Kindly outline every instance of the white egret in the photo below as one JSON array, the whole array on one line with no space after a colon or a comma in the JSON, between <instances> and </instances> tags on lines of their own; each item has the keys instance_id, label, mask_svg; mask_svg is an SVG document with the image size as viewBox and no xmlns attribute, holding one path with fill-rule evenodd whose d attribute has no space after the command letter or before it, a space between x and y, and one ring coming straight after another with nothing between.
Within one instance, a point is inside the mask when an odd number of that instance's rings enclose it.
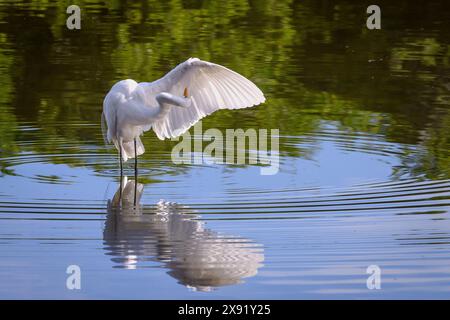
<instances>
[{"instance_id":1,"label":"white egret","mask_svg":"<svg viewBox=\"0 0 450 320\"><path fill-rule=\"evenodd\" d=\"M106 130L104 121L107 125L106 140L113 143L119 152L121 177L122 175L122 160L126 161L130 158L135 158L135 177L137 181L137 156L143 154L145 150L140 137L144 132L152 128L159 139L174 138L184 133L193 125L202 118L220 109L235 109L251 107L264 102L265 98L262 92L254 83L237 73L223 66L194 58L190 58L173 69L163 77L153 82L139 82L129 79L117 82L111 89L106 96L103 103L102 124L104 135Z\"/></svg>"}]
</instances>

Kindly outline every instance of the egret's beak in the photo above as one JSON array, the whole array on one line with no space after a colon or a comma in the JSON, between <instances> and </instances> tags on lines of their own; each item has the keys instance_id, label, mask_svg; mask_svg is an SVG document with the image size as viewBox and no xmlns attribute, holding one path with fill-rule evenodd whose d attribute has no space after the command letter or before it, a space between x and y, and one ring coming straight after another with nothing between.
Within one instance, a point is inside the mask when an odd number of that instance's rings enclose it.
<instances>
[{"instance_id":1,"label":"egret's beak","mask_svg":"<svg viewBox=\"0 0 450 320\"><path fill-rule=\"evenodd\" d=\"M186 99L188 96L188 91L187 87L185 87L184 92L183 94Z\"/></svg>"}]
</instances>

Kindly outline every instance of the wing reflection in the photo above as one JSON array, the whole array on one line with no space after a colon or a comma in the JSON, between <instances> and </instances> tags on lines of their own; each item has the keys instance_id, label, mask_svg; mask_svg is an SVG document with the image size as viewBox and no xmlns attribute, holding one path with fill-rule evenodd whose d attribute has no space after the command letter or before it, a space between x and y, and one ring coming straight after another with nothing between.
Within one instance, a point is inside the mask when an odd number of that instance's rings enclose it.
<instances>
[{"instance_id":1,"label":"wing reflection","mask_svg":"<svg viewBox=\"0 0 450 320\"><path fill-rule=\"evenodd\" d=\"M205 223L197 220L200 216L191 209L182 205L161 200L154 208L143 210L139 203L143 190L143 185L130 180L125 177L121 187L117 191L112 200L108 200L108 214L104 232L104 243L107 254L111 255L116 267L131 269L142 268L151 266L151 262L163 263L164 267L169 269L168 274L177 279L180 284L187 286L194 290L209 291L216 287L241 283L243 278L254 276L264 260L264 254L261 246L245 238L220 234L205 227ZM135 191L138 205L134 206Z\"/></svg>"}]
</instances>

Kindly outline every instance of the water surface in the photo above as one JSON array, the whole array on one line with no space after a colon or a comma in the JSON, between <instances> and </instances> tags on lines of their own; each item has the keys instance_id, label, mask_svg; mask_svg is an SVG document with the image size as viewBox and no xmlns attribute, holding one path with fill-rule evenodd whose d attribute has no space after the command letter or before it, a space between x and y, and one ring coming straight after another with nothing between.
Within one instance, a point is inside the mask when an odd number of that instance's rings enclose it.
<instances>
[{"instance_id":1,"label":"water surface","mask_svg":"<svg viewBox=\"0 0 450 320\"><path fill-rule=\"evenodd\" d=\"M344 1L234 1L220 2L198 1L82 2L82 30L66 30L66 3L47 1L0 2L0 298L34 298L267 299L450 298L450 76L449 8L445 1L420 3L379 1L382 12L382 30L370 31L365 26L367 4ZM116 150L104 145L99 124L103 97L115 81L127 78L143 81L155 80L180 62L193 56L223 64L251 79L263 90L268 101L263 105L245 110L217 112L203 121L203 128L280 129L280 172L273 176L261 176L259 165L173 164L170 155L174 141L159 141L151 131L143 139L147 151L139 160L139 182L134 181L132 162L125 165L126 178L120 183ZM66 289L66 267L77 264L82 271L81 290ZM370 264L381 268L381 290L369 290L366 284ZM135 190L139 205L134 207Z\"/></svg>"}]
</instances>

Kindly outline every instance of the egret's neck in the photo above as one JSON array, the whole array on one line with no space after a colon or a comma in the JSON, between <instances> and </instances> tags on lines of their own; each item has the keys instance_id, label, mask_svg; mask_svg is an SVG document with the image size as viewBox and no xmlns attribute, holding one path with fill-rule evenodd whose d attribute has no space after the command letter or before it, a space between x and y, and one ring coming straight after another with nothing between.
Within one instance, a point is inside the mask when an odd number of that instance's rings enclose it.
<instances>
[{"instance_id":1,"label":"egret's neck","mask_svg":"<svg viewBox=\"0 0 450 320\"><path fill-rule=\"evenodd\" d=\"M176 96L170 93L162 92L157 94L155 98L157 105L153 107L147 107L146 104L138 99L137 100L134 105L137 109L134 115L134 119L140 122L140 125L146 125L151 124L156 121L160 120L167 116L170 111L172 107L179 107L186 108L191 105L191 99L183 97Z\"/></svg>"},{"instance_id":2,"label":"egret's neck","mask_svg":"<svg viewBox=\"0 0 450 320\"><path fill-rule=\"evenodd\" d=\"M154 117L155 122L156 121L161 119L165 117L169 112L173 106L169 104L165 103L159 103L157 112Z\"/></svg>"}]
</instances>

